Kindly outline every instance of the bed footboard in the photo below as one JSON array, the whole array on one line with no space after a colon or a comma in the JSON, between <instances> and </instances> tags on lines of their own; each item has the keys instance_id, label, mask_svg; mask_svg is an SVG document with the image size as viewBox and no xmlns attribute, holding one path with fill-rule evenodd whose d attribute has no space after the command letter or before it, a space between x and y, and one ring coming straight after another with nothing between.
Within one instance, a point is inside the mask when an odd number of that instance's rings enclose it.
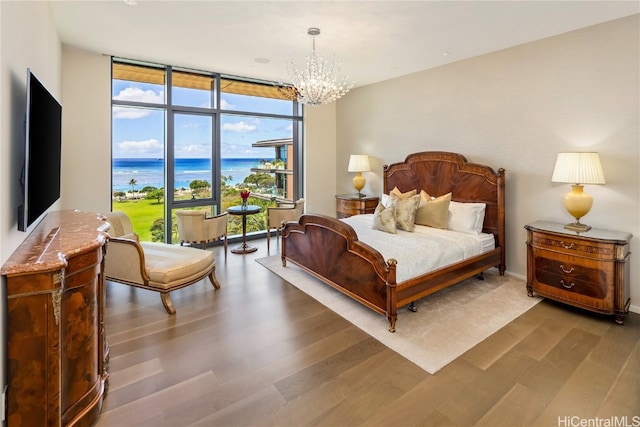
<instances>
[{"instance_id":1,"label":"bed footboard","mask_svg":"<svg viewBox=\"0 0 640 427\"><path fill-rule=\"evenodd\" d=\"M305 214L296 222L287 223L282 232L282 262L285 267L288 260L339 291L381 314L385 314L390 323L389 331L394 332L397 318L396 269L396 260L385 261L378 251L359 241L353 228L345 223L329 216L313 214Z\"/></svg>"}]
</instances>

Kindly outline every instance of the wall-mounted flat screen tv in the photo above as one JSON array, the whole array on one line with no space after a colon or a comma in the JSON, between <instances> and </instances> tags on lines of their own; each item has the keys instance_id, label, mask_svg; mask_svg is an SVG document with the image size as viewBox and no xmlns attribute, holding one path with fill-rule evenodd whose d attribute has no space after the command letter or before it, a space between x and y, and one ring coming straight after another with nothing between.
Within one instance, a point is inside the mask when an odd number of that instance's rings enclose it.
<instances>
[{"instance_id":1,"label":"wall-mounted flat screen tv","mask_svg":"<svg viewBox=\"0 0 640 427\"><path fill-rule=\"evenodd\" d=\"M24 231L44 217L47 210L60 198L61 166L61 132L62 106L38 79L32 71L27 69L27 87L25 149L25 161L21 181L24 198L23 205L18 208L18 229Z\"/></svg>"}]
</instances>

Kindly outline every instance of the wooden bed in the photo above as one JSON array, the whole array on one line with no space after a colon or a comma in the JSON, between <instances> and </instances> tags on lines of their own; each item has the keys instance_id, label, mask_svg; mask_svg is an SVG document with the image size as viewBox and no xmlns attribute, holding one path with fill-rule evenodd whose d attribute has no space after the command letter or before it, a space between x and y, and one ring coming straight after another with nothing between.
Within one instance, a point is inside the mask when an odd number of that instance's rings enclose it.
<instances>
[{"instance_id":1,"label":"wooden bed","mask_svg":"<svg viewBox=\"0 0 640 427\"><path fill-rule=\"evenodd\" d=\"M452 200L460 202L480 202L486 204L483 232L493 234L495 238L495 249L463 261L399 283L396 282L396 259L385 260L377 250L359 240L353 228L342 221L325 215L305 214L296 222L287 222L282 233L282 263L285 267L288 260L345 294L388 318L390 332L395 332L398 308L402 307L437 291L494 267L503 275L505 270L505 169L499 169L497 173L491 167L467 162L466 158L459 154L443 152L422 152L409 155L404 162L384 166L384 193L388 194L395 186L402 192L425 189L429 194L438 196L451 192Z\"/></svg>"}]
</instances>

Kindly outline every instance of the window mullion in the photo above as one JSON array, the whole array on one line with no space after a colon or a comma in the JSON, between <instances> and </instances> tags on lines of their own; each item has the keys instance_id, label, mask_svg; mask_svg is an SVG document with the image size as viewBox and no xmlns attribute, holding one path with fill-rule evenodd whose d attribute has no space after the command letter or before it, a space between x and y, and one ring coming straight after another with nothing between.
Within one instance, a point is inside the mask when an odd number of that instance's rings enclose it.
<instances>
[{"instance_id":1,"label":"window mullion","mask_svg":"<svg viewBox=\"0 0 640 427\"><path fill-rule=\"evenodd\" d=\"M168 66L166 70L165 88L166 100L166 113L165 115L167 124L165 138L165 166L164 170L165 176L165 222L165 241L170 243L172 240L172 210L174 203L174 176L175 155L174 136L174 116L172 100L172 92L170 89L172 86L172 67Z\"/></svg>"}]
</instances>

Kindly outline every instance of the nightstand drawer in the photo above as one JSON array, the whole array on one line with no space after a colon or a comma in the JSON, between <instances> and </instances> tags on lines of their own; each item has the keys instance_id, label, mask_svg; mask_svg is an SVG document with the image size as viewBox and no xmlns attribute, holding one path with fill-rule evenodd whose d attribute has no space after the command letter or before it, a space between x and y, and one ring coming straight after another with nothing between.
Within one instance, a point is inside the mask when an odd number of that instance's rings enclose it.
<instances>
[{"instance_id":1,"label":"nightstand drawer","mask_svg":"<svg viewBox=\"0 0 640 427\"><path fill-rule=\"evenodd\" d=\"M592 242L584 239L574 238L567 236L558 237L553 235L533 232L532 235L532 243L534 247L562 252L562 253L601 259L613 260L615 256L615 244Z\"/></svg>"},{"instance_id":2,"label":"nightstand drawer","mask_svg":"<svg viewBox=\"0 0 640 427\"><path fill-rule=\"evenodd\" d=\"M336 195L336 206L337 218L345 218L353 215L366 214L373 214L379 202L379 197L359 197L356 195Z\"/></svg>"},{"instance_id":3,"label":"nightstand drawer","mask_svg":"<svg viewBox=\"0 0 640 427\"><path fill-rule=\"evenodd\" d=\"M570 260L560 256L555 259L550 259L540 255L534 256L535 272L534 280L539 283L587 296L600 299L607 298L608 288L613 282L614 273L613 266L601 268L592 268L582 265L574 263Z\"/></svg>"},{"instance_id":4,"label":"nightstand drawer","mask_svg":"<svg viewBox=\"0 0 640 427\"><path fill-rule=\"evenodd\" d=\"M358 210L364 207L364 203L363 203L358 200L342 200L341 204L344 209L353 210Z\"/></svg>"}]
</instances>

